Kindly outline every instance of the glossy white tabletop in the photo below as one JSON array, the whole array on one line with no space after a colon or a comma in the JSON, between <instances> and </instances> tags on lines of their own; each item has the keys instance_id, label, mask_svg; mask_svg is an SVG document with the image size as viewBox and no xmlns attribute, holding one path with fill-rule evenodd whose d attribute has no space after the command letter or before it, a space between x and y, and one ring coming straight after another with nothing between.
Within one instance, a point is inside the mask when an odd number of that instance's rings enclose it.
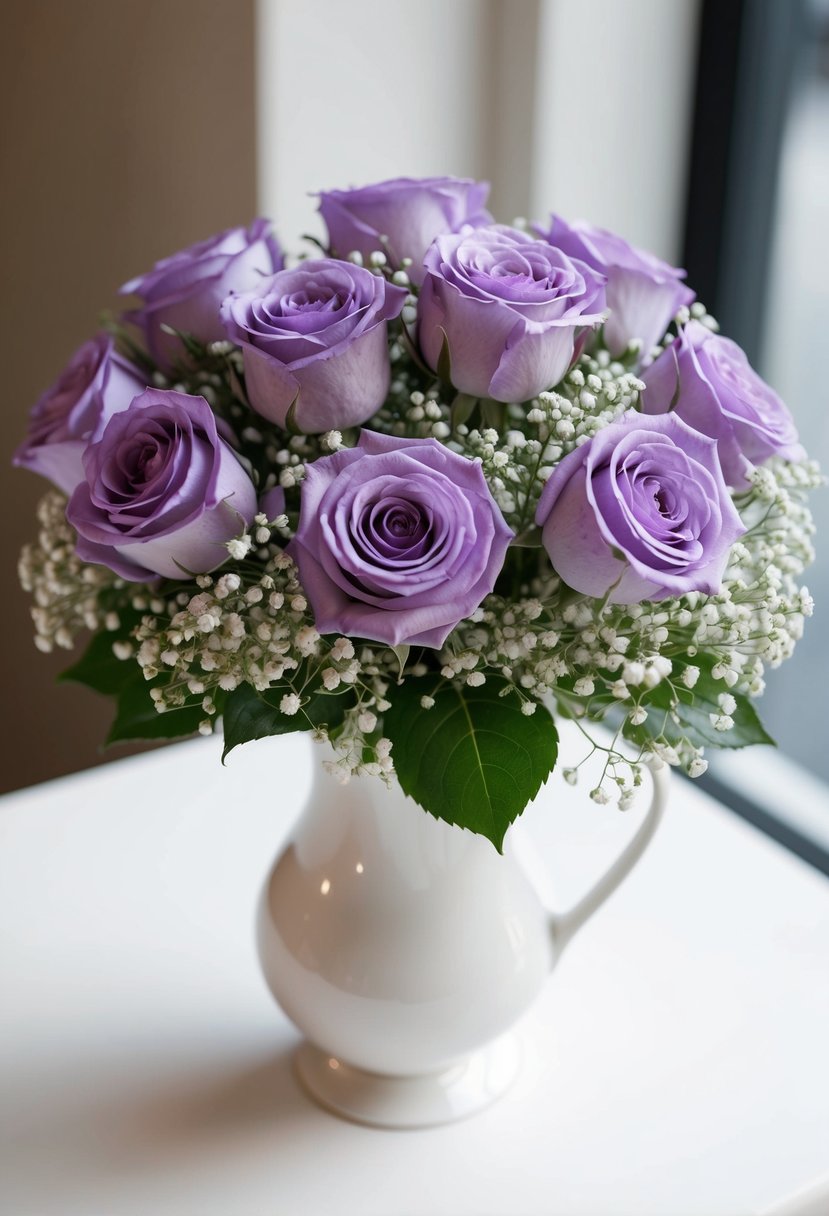
<instances>
[{"instance_id":1,"label":"glossy white tabletop","mask_svg":"<svg viewBox=\"0 0 829 1216\"><path fill-rule=\"evenodd\" d=\"M766 1211L829 1172L829 881L678 779L665 823L637 871L573 942L524 1028L526 1066L508 1097L471 1121L435 1130L389 1133L350 1125L318 1110L296 1086L290 1062L297 1035L266 994L254 953L251 924L258 887L307 785L310 759L305 741L282 739L248 745L220 767L217 742L198 740L6 797L0 804L0 1209L4 1216L373 1216L496 1216L735 1216ZM528 816L557 905L571 902L633 827L633 817L601 808L555 779ZM829 1212L813 1195L785 1211Z\"/></svg>"}]
</instances>

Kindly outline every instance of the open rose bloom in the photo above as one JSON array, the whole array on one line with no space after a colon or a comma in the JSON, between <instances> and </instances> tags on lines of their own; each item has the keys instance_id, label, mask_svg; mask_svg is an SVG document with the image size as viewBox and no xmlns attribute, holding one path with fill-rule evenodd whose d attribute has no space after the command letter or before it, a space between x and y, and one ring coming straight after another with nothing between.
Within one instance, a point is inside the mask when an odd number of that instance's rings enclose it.
<instances>
[{"instance_id":1,"label":"open rose bloom","mask_svg":"<svg viewBox=\"0 0 829 1216\"><path fill-rule=\"evenodd\" d=\"M799 442L792 413L705 311L681 270L612 232L555 215L525 230L497 223L486 210L487 184L453 177L403 178L319 195L327 235L324 249L284 252L266 219L226 231L162 260L123 288L139 300L112 332L91 337L35 405L15 462L53 483L39 510L38 540L24 551L20 574L34 596L38 646L48 650L92 631L93 651L72 670L119 698L119 729L148 734L155 710L168 714L164 734L210 733L223 719L227 748L263 734L303 729L334 744L336 773L391 775L419 738L430 740L407 789L427 810L500 838L555 762L555 717L610 723L635 750L632 761L613 748L602 800L631 801L640 758L659 757L695 776L705 769L704 749L764 740L752 701L762 689L764 671L789 657L812 605L800 577L811 556L812 523L803 496L820 478Z\"/></svg>"}]
</instances>

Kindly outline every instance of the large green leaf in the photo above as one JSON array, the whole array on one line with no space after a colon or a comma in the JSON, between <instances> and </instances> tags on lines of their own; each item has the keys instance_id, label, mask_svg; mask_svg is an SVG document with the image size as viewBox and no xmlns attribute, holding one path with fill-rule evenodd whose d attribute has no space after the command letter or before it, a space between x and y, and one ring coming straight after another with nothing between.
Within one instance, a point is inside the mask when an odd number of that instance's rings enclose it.
<instances>
[{"instance_id":1,"label":"large green leaf","mask_svg":"<svg viewBox=\"0 0 829 1216\"><path fill-rule=\"evenodd\" d=\"M737 705L730 715L734 724L729 731L719 731L714 728L710 715L718 716L723 713L717 697L730 691L722 680L715 680L711 672L716 661L709 656L697 656L693 661L700 673L697 682L692 690L686 688L680 679L682 669L676 662L670 683L663 681L642 702L649 712L647 722L637 727L626 724L624 735L640 744L650 738L661 738L673 746L684 738L696 746L737 749L756 744L775 745L774 741L764 729L751 699L743 694L731 692Z\"/></svg>"},{"instance_id":2,"label":"large green leaf","mask_svg":"<svg viewBox=\"0 0 829 1216\"><path fill-rule=\"evenodd\" d=\"M263 692L258 692L249 684L242 684L227 696L223 714L224 745L223 761L233 748L250 741L270 736L308 730L324 725L330 729L341 723L351 698L347 690L331 693L318 686L304 691L301 710L293 715L286 715L279 707L282 697L297 690L289 684L274 686Z\"/></svg>"},{"instance_id":3,"label":"large green leaf","mask_svg":"<svg viewBox=\"0 0 829 1216\"><path fill-rule=\"evenodd\" d=\"M394 697L392 708L384 714L383 731L392 741L395 768L402 790L434 816L484 835L501 851L507 828L534 797L556 764L558 739L554 722L548 711L539 705L532 716L523 715L517 695L499 696L509 685L500 677L488 676L485 685L475 688L435 682L435 678L409 679L388 694ZM424 694L433 697L435 705L426 711L420 705Z\"/></svg>"}]
</instances>

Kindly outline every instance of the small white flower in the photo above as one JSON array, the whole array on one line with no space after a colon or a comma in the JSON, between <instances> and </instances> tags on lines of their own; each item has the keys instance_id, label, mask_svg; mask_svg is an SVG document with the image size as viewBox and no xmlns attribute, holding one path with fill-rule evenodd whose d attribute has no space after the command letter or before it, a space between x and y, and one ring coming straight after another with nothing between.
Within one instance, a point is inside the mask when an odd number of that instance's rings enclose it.
<instances>
[{"instance_id":1,"label":"small white flower","mask_svg":"<svg viewBox=\"0 0 829 1216\"><path fill-rule=\"evenodd\" d=\"M716 731L721 732L726 732L732 729L734 725L733 718L726 714L719 715L715 713L709 713L709 720Z\"/></svg>"},{"instance_id":2,"label":"small white flower","mask_svg":"<svg viewBox=\"0 0 829 1216\"><path fill-rule=\"evenodd\" d=\"M334 661L350 660L354 658L355 651L353 645L349 639L345 637L338 637L331 649L331 656Z\"/></svg>"},{"instance_id":3,"label":"small white flower","mask_svg":"<svg viewBox=\"0 0 829 1216\"><path fill-rule=\"evenodd\" d=\"M244 535L241 537L232 539L226 543L226 547L230 556L235 560L243 560L251 549L252 543L250 536Z\"/></svg>"},{"instance_id":4,"label":"small white flower","mask_svg":"<svg viewBox=\"0 0 829 1216\"><path fill-rule=\"evenodd\" d=\"M693 689L698 681L700 675L700 671L699 667L691 665L683 670L681 678L683 685L689 689Z\"/></svg>"},{"instance_id":5,"label":"small white flower","mask_svg":"<svg viewBox=\"0 0 829 1216\"><path fill-rule=\"evenodd\" d=\"M298 695L294 693L283 695L280 702L280 711L287 716L293 716L301 709L301 701Z\"/></svg>"}]
</instances>

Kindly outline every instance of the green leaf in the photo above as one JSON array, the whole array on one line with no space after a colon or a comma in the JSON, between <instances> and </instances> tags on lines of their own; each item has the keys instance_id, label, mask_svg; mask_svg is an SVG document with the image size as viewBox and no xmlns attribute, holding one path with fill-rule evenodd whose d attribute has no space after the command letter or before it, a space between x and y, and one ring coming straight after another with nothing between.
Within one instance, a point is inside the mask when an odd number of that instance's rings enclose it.
<instances>
[{"instance_id":1,"label":"green leaf","mask_svg":"<svg viewBox=\"0 0 829 1216\"><path fill-rule=\"evenodd\" d=\"M146 681L138 669L135 680L121 689L117 699L116 716L105 742L105 747L115 743L142 740L168 740L190 736L196 734L200 723L206 716L200 699L195 703L160 713L156 709L149 690L159 681ZM220 698L214 694L218 712L221 707Z\"/></svg>"},{"instance_id":2,"label":"green leaf","mask_svg":"<svg viewBox=\"0 0 829 1216\"><path fill-rule=\"evenodd\" d=\"M685 688L681 678L682 667L675 663L671 682L662 681L642 702L649 714L647 722L636 728L627 723L624 729L625 736L640 744L650 738L663 739L673 746L684 738L696 746L736 749L757 744L776 745L764 728L751 699L743 694L731 692L737 705L730 715L735 725L727 732L714 729L710 715L722 715L718 696L730 691L722 680L715 680L711 673L716 660L709 656L698 656L692 661L701 673L693 690Z\"/></svg>"},{"instance_id":3,"label":"green leaf","mask_svg":"<svg viewBox=\"0 0 829 1216\"><path fill-rule=\"evenodd\" d=\"M281 699L301 687L301 681L296 679L296 688L286 683L258 693L250 684L243 684L227 695L223 713L224 746L222 760L236 747L250 741L270 736L309 730L322 725L333 728L341 724L350 699L347 686L344 692L330 693L319 682L311 691L306 687L302 694L302 706L298 713L291 715L284 714L279 707Z\"/></svg>"},{"instance_id":4,"label":"green leaf","mask_svg":"<svg viewBox=\"0 0 829 1216\"><path fill-rule=\"evenodd\" d=\"M383 732L392 740L395 769L402 789L432 815L487 837L501 852L507 828L534 797L554 767L557 756L557 733L552 716L540 705L532 716L523 715L517 696L503 694L512 687L502 677L490 676L481 688L460 687L447 683L435 683L434 678L410 679L393 690L393 705L384 715ZM434 707L426 711L419 704L424 694L434 698Z\"/></svg>"},{"instance_id":5,"label":"green leaf","mask_svg":"<svg viewBox=\"0 0 829 1216\"><path fill-rule=\"evenodd\" d=\"M113 645L116 641L129 639L132 629L140 622L141 614L137 612L122 612L120 616L120 628L115 631L102 631L93 637L82 657L58 676L58 682L80 684L106 695L117 695L125 685L134 682L137 676L143 679L134 657L124 660L118 659L113 652Z\"/></svg>"}]
</instances>

